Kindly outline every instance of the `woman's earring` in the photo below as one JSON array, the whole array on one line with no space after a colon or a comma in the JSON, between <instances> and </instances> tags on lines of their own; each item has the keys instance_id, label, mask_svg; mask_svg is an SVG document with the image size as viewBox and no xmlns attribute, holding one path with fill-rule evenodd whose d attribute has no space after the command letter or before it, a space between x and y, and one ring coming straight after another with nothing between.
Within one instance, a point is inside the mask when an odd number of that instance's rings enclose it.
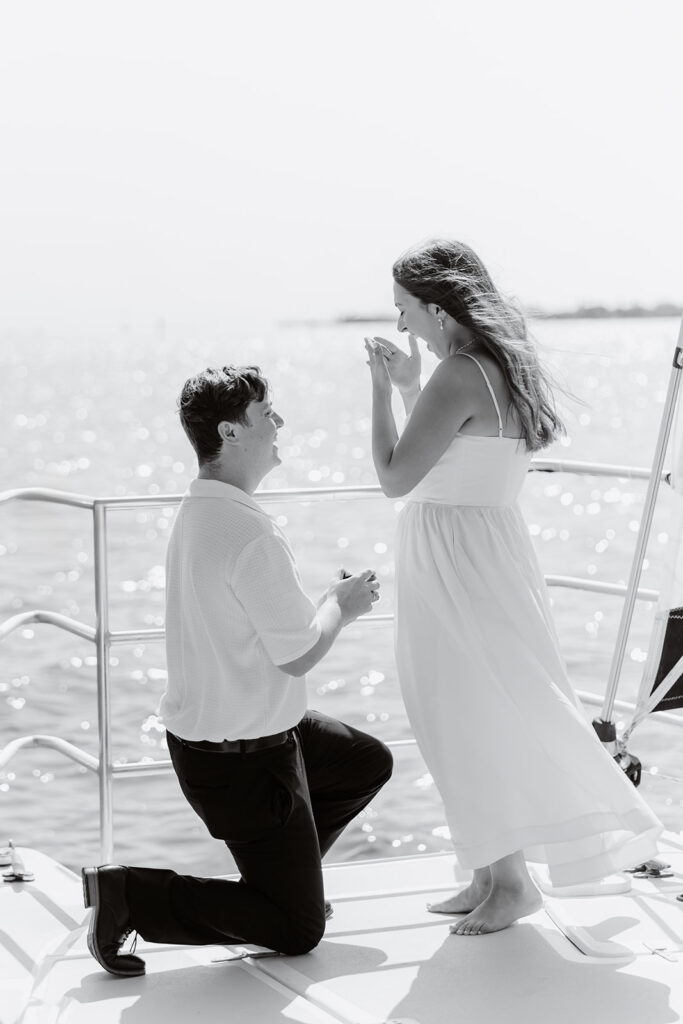
<instances>
[{"instance_id":1,"label":"woman's earring","mask_svg":"<svg viewBox=\"0 0 683 1024\"><path fill-rule=\"evenodd\" d=\"M444 329L444 319L442 318L438 318L439 326L439 328L442 332Z\"/></svg>"}]
</instances>

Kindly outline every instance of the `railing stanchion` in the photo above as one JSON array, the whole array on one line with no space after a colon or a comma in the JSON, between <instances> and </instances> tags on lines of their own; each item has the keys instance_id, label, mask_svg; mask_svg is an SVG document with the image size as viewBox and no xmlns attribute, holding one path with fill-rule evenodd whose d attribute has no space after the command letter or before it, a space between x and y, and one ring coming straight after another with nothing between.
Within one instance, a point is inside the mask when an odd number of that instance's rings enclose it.
<instances>
[{"instance_id":1,"label":"railing stanchion","mask_svg":"<svg viewBox=\"0 0 683 1024\"><path fill-rule=\"evenodd\" d=\"M38 501L93 509L94 568L96 628L55 612L37 609L15 615L0 623L0 641L29 622L48 623L93 642L96 648L97 698L99 738L99 759L57 737L37 735L16 739L0 749L0 766L4 766L18 750L28 746L45 746L55 749L98 774L100 860L105 863L113 860L113 781L115 775L137 776L171 771L170 760L113 765L111 719L110 658L111 645L125 643L148 643L164 639L164 629L130 629L111 631L109 627L107 516L109 511L139 508L180 505L182 495L138 495L98 498L39 488L0 491L0 505L16 501ZM657 599L658 593L638 585L658 487L667 477L662 468L683 369L683 328L682 324L662 420L654 464L651 469L625 466L551 459L532 459L530 471L650 479L630 578L627 585L556 575L545 576L548 585L626 596L602 714L608 725L615 704L621 711L628 705L615 699L634 604L637 599L652 601ZM380 497L381 491L377 484L328 488L303 488L257 491L255 496L264 503ZM394 617L390 614L361 616L360 621L388 622ZM674 714L659 713L659 717L683 726L683 721ZM389 746L402 747L416 742L412 739L389 741ZM591 694L594 704L601 699Z\"/></svg>"},{"instance_id":2,"label":"railing stanchion","mask_svg":"<svg viewBox=\"0 0 683 1024\"><path fill-rule=\"evenodd\" d=\"M681 371L683 367L683 320L674 354L651 471L627 587L627 593L619 625L600 721L605 724L611 721L623 663L648 541L652 524L658 490L662 479L663 466L681 384Z\"/></svg>"},{"instance_id":3,"label":"railing stanchion","mask_svg":"<svg viewBox=\"0 0 683 1024\"><path fill-rule=\"evenodd\" d=\"M102 864L113 860L113 803L112 784L113 778L111 740L111 704L109 678L109 648L108 564L107 553L107 503L96 501L94 507L93 525L94 533L94 566L96 622L97 692L99 740L99 811L100 857Z\"/></svg>"}]
</instances>

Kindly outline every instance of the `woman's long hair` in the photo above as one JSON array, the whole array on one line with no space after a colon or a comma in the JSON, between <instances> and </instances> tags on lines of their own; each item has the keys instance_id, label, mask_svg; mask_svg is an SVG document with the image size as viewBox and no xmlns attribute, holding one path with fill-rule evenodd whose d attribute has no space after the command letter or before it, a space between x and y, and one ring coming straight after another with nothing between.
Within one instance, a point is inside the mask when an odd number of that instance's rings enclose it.
<instances>
[{"instance_id":1,"label":"woman's long hair","mask_svg":"<svg viewBox=\"0 0 683 1024\"><path fill-rule=\"evenodd\" d=\"M393 278L407 291L425 304L434 303L443 308L451 317L471 331L476 342L495 359L502 369L528 450L537 451L547 446L564 432L564 426L556 411L551 378L541 364L534 344L529 337L523 314L511 301L500 294L480 259L470 247L459 241L436 239L414 246L397 259L393 267Z\"/></svg>"}]
</instances>

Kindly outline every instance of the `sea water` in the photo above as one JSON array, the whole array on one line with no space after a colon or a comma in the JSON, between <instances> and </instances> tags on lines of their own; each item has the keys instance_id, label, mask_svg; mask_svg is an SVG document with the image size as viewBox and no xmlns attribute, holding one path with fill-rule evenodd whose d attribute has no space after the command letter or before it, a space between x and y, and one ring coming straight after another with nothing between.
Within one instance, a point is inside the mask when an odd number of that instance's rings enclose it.
<instances>
[{"instance_id":1,"label":"sea water","mask_svg":"<svg viewBox=\"0 0 683 1024\"><path fill-rule=\"evenodd\" d=\"M0 353L2 384L1 489L45 487L95 496L182 494L197 468L177 418L176 399L184 379L208 365L258 364L272 382L274 406L286 421L278 439L282 463L264 482L266 489L376 484L370 449L370 387L362 335L397 337L391 324L284 325L258 338L175 339L159 325L149 332L121 331L115 338L74 341L45 334L4 339ZM678 327L675 319L533 321L542 356L563 389L557 393L568 434L542 456L648 467L652 460ZM522 508L544 572L624 583L628 577L647 482L619 478L530 473L522 495ZM48 625L30 625L6 637L0 650L0 746L27 734L57 735L96 755L98 739L94 645ZM21 502L0 505L0 619L42 607L94 624L92 513L87 510ZM0 773L0 841L39 847L72 867L98 860L97 776L50 750L26 747ZM378 614L393 611L393 531L401 501L379 498L271 504L267 508L290 537L307 591L316 599L339 568L375 568L382 585ZM231 860L185 803L173 774L114 780L115 856L119 861L211 873L230 871ZM310 705L390 740L411 738L395 673L391 622L348 626L330 653L308 676ZM439 795L415 746L396 747L394 776L372 805L349 826L328 859L412 854L449 848ZM109 592L112 630L163 626L164 551L175 509L170 505L109 514ZM166 681L163 643L135 643L111 649L113 758L120 762L167 757L157 706ZM622 603L620 597L553 587L553 606L564 657L575 688L601 695L605 689ZM661 725L654 714L634 735L629 746L655 774L644 776L642 792L670 829L683 828L683 730ZM618 697L633 701L646 655L654 604L637 602ZM662 506L655 519L641 586L657 589L670 546L669 511ZM425 352L425 377L436 364Z\"/></svg>"}]
</instances>

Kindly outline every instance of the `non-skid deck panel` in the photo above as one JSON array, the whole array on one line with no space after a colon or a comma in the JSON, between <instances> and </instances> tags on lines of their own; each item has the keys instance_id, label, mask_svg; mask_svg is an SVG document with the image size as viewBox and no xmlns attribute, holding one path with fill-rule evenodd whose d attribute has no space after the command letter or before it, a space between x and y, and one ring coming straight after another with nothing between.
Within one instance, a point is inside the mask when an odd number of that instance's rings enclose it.
<instances>
[{"instance_id":1,"label":"non-skid deck panel","mask_svg":"<svg viewBox=\"0 0 683 1024\"><path fill-rule=\"evenodd\" d=\"M104 973L88 953L85 940L88 914L82 907L80 878L43 856L26 850L27 866L36 873L36 884L0 887L0 925L12 921L0 948L0 977L14 979L0 990L0 1023L14 1024L32 989L31 1000L20 1024L175 1024L192 1020L233 1024L351 1024L383 1024L387 1021L415 1021L419 1024L445 1024L460 1019L482 1024L577 1024L666 1024L683 1019L683 952L676 964L645 952L618 961L600 960L581 954L543 910L495 936L459 937L449 934L450 917L428 914L425 903L454 889L453 858L443 855L338 865L325 868L325 889L335 908L321 945L309 955L213 964L211 960L231 955L226 947L163 947L139 941L137 950L147 962L147 976L120 980ZM633 896L555 900L564 924L577 922L600 938L621 940L629 931L625 923L631 917L650 930L655 916L676 936L683 905L675 902L676 891L683 891L683 878L658 881L634 880ZM679 869L682 848L679 837L672 837L660 855Z\"/></svg>"},{"instance_id":2,"label":"non-skid deck panel","mask_svg":"<svg viewBox=\"0 0 683 1024\"><path fill-rule=\"evenodd\" d=\"M0 883L0 1024L14 1024L30 997L38 973L47 954L59 954L60 950L73 944L75 932L88 917L83 905L80 879L72 872L39 851L20 849L26 868L35 874L35 883Z\"/></svg>"},{"instance_id":3,"label":"non-skid deck panel","mask_svg":"<svg viewBox=\"0 0 683 1024\"><path fill-rule=\"evenodd\" d=\"M653 949L680 955L680 968L683 975L683 903L676 901L676 894L683 892L683 877L678 876L678 890L662 888L647 891L639 886L628 894L592 899L546 899L546 909L553 920L571 939L578 931L578 943L583 949L583 943L594 943L593 947L610 945L627 957L649 955Z\"/></svg>"},{"instance_id":4,"label":"non-skid deck panel","mask_svg":"<svg viewBox=\"0 0 683 1024\"><path fill-rule=\"evenodd\" d=\"M443 1024L451 1020L471 1020L481 1024L548 1024L663 1024L683 1019L683 955L674 963L640 948L617 959L586 956L559 929L544 910L495 935L468 937L451 936L448 925L457 918L435 916L426 911L425 881L432 881L435 897L453 887L452 857L365 864L362 871L363 895L355 865L344 865L326 870L326 892L336 908L321 945L306 957L260 961L259 968L323 1006L334 1007L336 999L358 1009L357 1018L349 1013L348 1019L363 1022L408 1019L424 1024ZM621 936L617 922L639 918L641 928L656 947L663 943L659 920L670 943L683 924L683 905L674 898L682 888L680 838L672 836L661 848L661 855L676 871L675 878L656 881L632 879L632 896L603 896L550 901L560 907L566 905L569 920L595 930L595 938L609 940L609 934Z\"/></svg>"},{"instance_id":5,"label":"non-skid deck panel","mask_svg":"<svg viewBox=\"0 0 683 1024\"><path fill-rule=\"evenodd\" d=\"M157 950L145 954L147 973L142 977L128 979L114 978L103 972L92 958L71 957L55 963L34 991L30 1010L20 1024L170 1024L188 1024L193 1021L227 1024L269 1024L279 1022L290 1024L338 1024L338 1019L278 982L242 963L211 963L212 957L225 955L225 947L195 947Z\"/></svg>"},{"instance_id":6,"label":"non-skid deck panel","mask_svg":"<svg viewBox=\"0 0 683 1024\"><path fill-rule=\"evenodd\" d=\"M438 919L421 909L423 897L397 895L380 899L373 897L339 904L321 945L306 957L259 961L259 969L325 1007L334 1008L336 999L359 1009L356 1018L350 1012L344 1020L363 1022L411 1019L423 1024L445 1024L453 1019L483 1024L613 1024L658 1024L683 1019L683 963L671 963L652 956L616 962L585 957L565 938L542 911L504 931L489 936L461 937L451 935L448 928L451 918Z\"/></svg>"}]
</instances>

